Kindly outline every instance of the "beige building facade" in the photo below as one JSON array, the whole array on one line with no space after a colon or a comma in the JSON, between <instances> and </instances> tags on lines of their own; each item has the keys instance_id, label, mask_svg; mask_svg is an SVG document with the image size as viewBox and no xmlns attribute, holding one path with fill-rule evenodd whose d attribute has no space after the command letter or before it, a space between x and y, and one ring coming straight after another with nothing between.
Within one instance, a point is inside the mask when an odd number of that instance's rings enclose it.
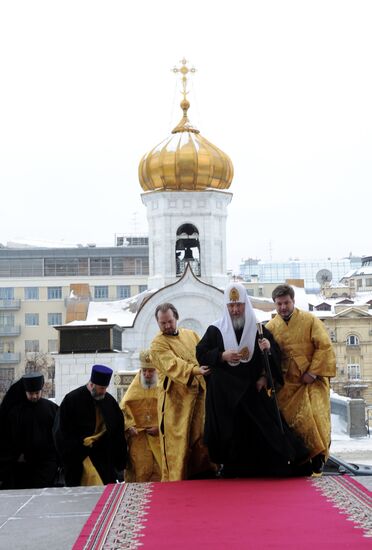
<instances>
[{"instance_id":1,"label":"beige building facade","mask_svg":"<svg viewBox=\"0 0 372 550\"><path fill-rule=\"evenodd\" d=\"M368 304L356 305L340 305L335 305L335 312L322 318L328 330L336 353L337 375L331 382L333 390L339 394L353 398L363 398L367 405L372 405L372 314Z\"/></svg>"},{"instance_id":2,"label":"beige building facade","mask_svg":"<svg viewBox=\"0 0 372 550\"><path fill-rule=\"evenodd\" d=\"M27 370L43 370L47 380L47 393L53 396L54 363L53 356L58 350L58 334L54 327L79 318L84 319L90 301L121 300L137 294L147 289L148 273L148 247L146 243L143 247L80 247L64 249L46 248L20 248L0 247L0 399L14 379L18 378Z\"/></svg>"}]
</instances>

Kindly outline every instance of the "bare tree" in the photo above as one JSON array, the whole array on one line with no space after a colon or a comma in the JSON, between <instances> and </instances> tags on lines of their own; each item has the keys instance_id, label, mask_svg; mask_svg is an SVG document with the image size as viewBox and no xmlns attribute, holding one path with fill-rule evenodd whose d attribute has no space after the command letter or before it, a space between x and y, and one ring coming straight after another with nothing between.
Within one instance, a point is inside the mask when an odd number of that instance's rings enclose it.
<instances>
[{"instance_id":1,"label":"bare tree","mask_svg":"<svg viewBox=\"0 0 372 550\"><path fill-rule=\"evenodd\" d=\"M44 397L50 398L55 396L55 362L53 356L47 353L34 351L26 353L25 373L39 372L44 375L45 383L43 390Z\"/></svg>"}]
</instances>

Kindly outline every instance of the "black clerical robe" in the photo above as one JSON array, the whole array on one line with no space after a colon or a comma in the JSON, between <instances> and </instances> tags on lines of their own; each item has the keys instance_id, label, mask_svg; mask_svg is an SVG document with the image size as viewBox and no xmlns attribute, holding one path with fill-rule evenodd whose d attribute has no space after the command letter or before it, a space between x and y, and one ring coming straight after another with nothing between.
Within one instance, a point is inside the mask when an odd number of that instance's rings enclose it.
<instances>
[{"instance_id":1,"label":"black clerical robe","mask_svg":"<svg viewBox=\"0 0 372 550\"><path fill-rule=\"evenodd\" d=\"M53 426L58 407L55 403L43 398L34 403L27 400L24 390L21 401L9 407L3 419L6 425L2 430L2 447L0 458L3 482L2 489L17 489L51 487L54 485L58 464L57 454L53 439Z\"/></svg>"},{"instance_id":2,"label":"black clerical robe","mask_svg":"<svg viewBox=\"0 0 372 550\"><path fill-rule=\"evenodd\" d=\"M56 445L64 466L66 486L75 486L80 485L83 469L84 458L89 457L104 484L113 483L117 480L118 473L125 469L126 455L126 443L124 433L124 420L122 412L117 402L109 393L105 393L105 398L100 401L94 400L86 386L82 386L72 391L66 395L62 402L55 422L54 431ZM96 409L98 407L106 428L105 433L90 447L84 445L84 438L94 435L96 426Z\"/></svg>"},{"instance_id":3,"label":"black clerical robe","mask_svg":"<svg viewBox=\"0 0 372 550\"><path fill-rule=\"evenodd\" d=\"M209 451L211 460L224 465L226 475L238 476L261 475L291 475L291 464L305 460L308 454L302 442L290 430L283 420L285 436L281 433L274 401L265 390L257 391L256 382L265 371L264 357L258 346L258 335L256 339L254 352L250 362L232 366L222 360L222 354L225 350L221 331L213 324L207 330L196 349L198 362L202 365L208 365L211 369L211 373L207 378L206 415L204 439ZM272 374L276 384L283 384L283 379L280 367L280 352L270 333L264 329L264 337L270 340L271 348L269 358ZM242 334L237 334L238 342Z\"/></svg>"}]
</instances>

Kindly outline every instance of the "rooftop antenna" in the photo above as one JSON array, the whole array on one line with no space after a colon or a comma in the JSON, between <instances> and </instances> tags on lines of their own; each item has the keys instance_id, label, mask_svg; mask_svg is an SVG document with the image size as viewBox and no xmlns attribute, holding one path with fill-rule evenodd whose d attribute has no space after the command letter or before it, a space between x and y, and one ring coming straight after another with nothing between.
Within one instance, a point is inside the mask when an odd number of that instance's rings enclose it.
<instances>
[{"instance_id":1,"label":"rooftop antenna","mask_svg":"<svg viewBox=\"0 0 372 550\"><path fill-rule=\"evenodd\" d=\"M272 261L272 242L270 239L269 244L269 260Z\"/></svg>"},{"instance_id":2,"label":"rooftop antenna","mask_svg":"<svg viewBox=\"0 0 372 550\"><path fill-rule=\"evenodd\" d=\"M132 213L132 219L131 221L132 225L133 235L137 235L138 234L139 220L138 222L139 213L136 211Z\"/></svg>"}]
</instances>

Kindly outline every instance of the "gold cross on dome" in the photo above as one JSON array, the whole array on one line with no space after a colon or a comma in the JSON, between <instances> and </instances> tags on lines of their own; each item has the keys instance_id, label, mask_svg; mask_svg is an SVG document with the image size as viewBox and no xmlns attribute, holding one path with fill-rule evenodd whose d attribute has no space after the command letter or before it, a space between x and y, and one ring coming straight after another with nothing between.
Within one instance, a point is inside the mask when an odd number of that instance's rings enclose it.
<instances>
[{"instance_id":1,"label":"gold cross on dome","mask_svg":"<svg viewBox=\"0 0 372 550\"><path fill-rule=\"evenodd\" d=\"M181 80L182 84L182 92L185 99L187 93L187 77L188 73L195 73L196 69L194 67L190 68L186 66L188 62L184 57L180 62L181 63L181 67L177 68L175 65L172 71L176 74L180 72L182 76Z\"/></svg>"}]
</instances>

